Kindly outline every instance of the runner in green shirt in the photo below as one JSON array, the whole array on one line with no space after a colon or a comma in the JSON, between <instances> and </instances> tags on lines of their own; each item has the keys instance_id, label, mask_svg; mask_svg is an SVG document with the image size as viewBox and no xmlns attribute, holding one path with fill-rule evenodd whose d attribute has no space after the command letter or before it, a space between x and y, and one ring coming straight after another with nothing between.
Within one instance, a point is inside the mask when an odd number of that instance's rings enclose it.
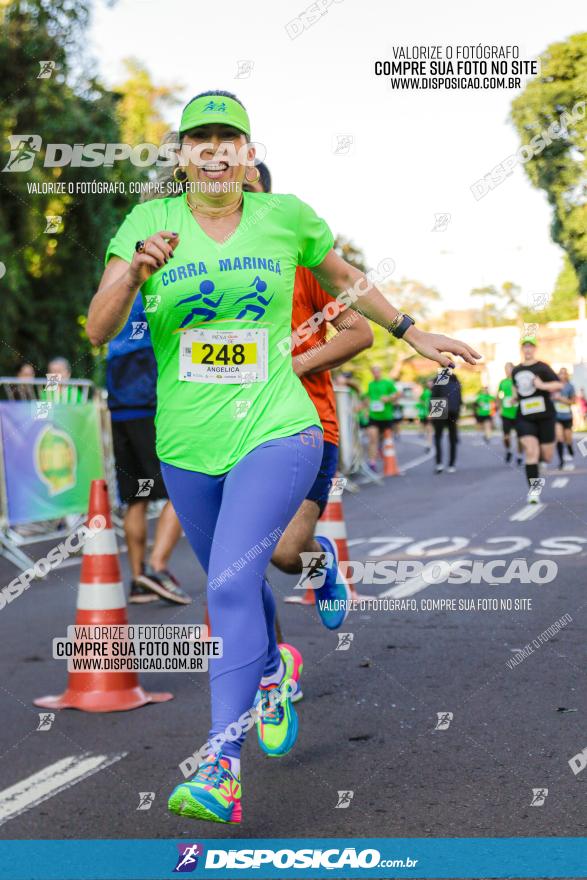
<instances>
[{"instance_id":1,"label":"runner in green shirt","mask_svg":"<svg viewBox=\"0 0 587 880\"><path fill-rule=\"evenodd\" d=\"M367 395L369 403L369 421L367 430L369 443L369 468L376 470L380 446L385 430L393 429L394 409L394 401L400 396L395 384L391 379L383 378L380 366L374 364L372 368L373 380L368 384Z\"/></svg>"},{"instance_id":2,"label":"runner in green shirt","mask_svg":"<svg viewBox=\"0 0 587 880\"><path fill-rule=\"evenodd\" d=\"M430 409L430 403L433 384L433 380L428 380L422 391L418 404L419 417L423 430L428 450L432 448L432 444L433 430L432 423L429 417Z\"/></svg>"},{"instance_id":3,"label":"runner in green shirt","mask_svg":"<svg viewBox=\"0 0 587 880\"><path fill-rule=\"evenodd\" d=\"M511 362L505 363L505 370L506 376L500 382L498 388L498 398L500 402L500 412L502 424L503 441L505 449L505 461L507 465L512 461L511 434L515 429L516 418L518 408L515 395L514 383L511 377L513 366ZM517 465L520 466L523 462L523 457L521 444L518 437L517 444Z\"/></svg>"},{"instance_id":4,"label":"runner in green shirt","mask_svg":"<svg viewBox=\"0 0 587 880\"><path fill-rule=\"evenodd\" d=\"M190 542L208 576L208 607L213 636L222 640L222 656L210 661L212 721L209 741L197 752L201 762L194 776L176 787L168 803L172 813L233 824L241 820L240 750L247 730L252 726L250 709L259 691L257 732L264 752L278 757L294 746L299 723L292 702L301 670L300 658L279 649L274 636L275 603L264 573L280 536L314 482L322 456L322 433L316 411L295 372L291 355L291 317L295 266L309 266L325 290L406 341L422 355L445 366L454 363L454 354L474 365L480 356L466 344L416 328L411 318L398 312L364 274L335 254L331 229L297 196L243 193L243 180L253 183L255 153L248 114L232 94L218 91L199 94L184 109L180 125L179 165L174 171L181 192L138 205L128 216L108 247L104 276L90 306L86 328L92 344L100 345L117 333L126 321L137 293L141 289L158 367L157 448L168 493ZM337 562L323 556L310 571L320 577ZM337 599L347 594L328 593L323 599Z\"/></svg>"},{"instance_id":5,"label":"runner in green shirt","mask_svg":"<svg viewBox=\"0 0 587 880\"><path fill-rule=\"evenodd\" d=\"M475 418L479 428L483 434L485 442L489 443L491 439L492 423L491 419L492 413L492 406L494 402L494 398L489 392L487 386L484 386L475 398L474 407Z\"/></svg>"}]
</instances>

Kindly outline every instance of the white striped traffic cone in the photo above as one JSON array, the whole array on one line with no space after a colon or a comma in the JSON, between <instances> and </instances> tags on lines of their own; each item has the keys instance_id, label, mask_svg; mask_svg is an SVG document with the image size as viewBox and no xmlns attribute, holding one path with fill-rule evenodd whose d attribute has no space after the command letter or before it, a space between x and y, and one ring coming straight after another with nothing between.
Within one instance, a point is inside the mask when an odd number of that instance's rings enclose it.
<instances>
[{"instance_id":1,"label":"white striped traffic cone","mask_svg":"<svg viewBox=\"0 0 587 880\"><path fill-rule=\"evenodd\" d=\"M97 518L105 526L84 544L75 626L118 625L127 625L126 601L121 576L115 535L112 526L107 484L104 480L94 480L91 485L87 526L91 529ZM147 693L140 685L136 672L91 671L87 672L69 672L67 690L59 696L47 696L34 700L35 705L51 709L74 708L90 712L107 712L134 709L151 702L162 702L172 699L172 693Z\"/></svg>"}]
</instances>

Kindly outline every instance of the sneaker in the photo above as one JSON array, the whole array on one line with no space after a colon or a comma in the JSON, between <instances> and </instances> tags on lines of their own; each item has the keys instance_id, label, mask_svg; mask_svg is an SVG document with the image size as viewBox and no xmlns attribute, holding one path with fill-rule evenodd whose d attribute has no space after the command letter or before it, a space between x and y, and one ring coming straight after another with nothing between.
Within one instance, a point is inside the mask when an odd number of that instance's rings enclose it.
<instances>
[{"instance_id":1,"label":"sneaker","mask_svg":"<svg viewBox=\"0 0 587 880\"><path fill-rule=\"evenodd\" d=\"M296 685L295 691L291 697L292 703L297 703L303 698L303 694L300 681L303 670L303 659L301 653L292 645L285 643L279 643L280 652L286 668L286 672L285 677L294 681Z\"/></svg>"},{"instance_id":2,"label":"sneaker","mask_svg":"<svg viewBox=\"0 0 587 880\"><path fill-rule=\"evenodd\" d=\"M141 576L137 579L138 583L142 585L163 599L171 603L186 605L191 603L191 599L181 588L175 577L168 570L162 570L156 573L150 565L145 565Z\"/></svg>"},{"instance_id":3,"label":"sneaker","mask_svg":"<svg viewBox=\"0 0 587 880\"><path fill-rule=\"evenodd\" d=\"M446 473L453 474L456 472L456 467L454 466L449 466Z\"/></svg>"},{"instance_id":4,"label":"sneaker","mask_svg":"<svg viewBox=\"0 0 587 880\"><path fill-rule=\"evenodd\" d=\"M538 504L540 500L539 495L531 491L531 492L528 493L527 499L527 503L530 504Z\"/></svg>"},{"instance_id":5,"label":"sneaker","mask_svg":"<svg viewBox=\"0 0 587 880\"><path fill-rule=\"evenodd\" d=\"M564 471L574 471L575 467L574 463L571 461L565 461L562 467L563 472Z\"/></svg>"},{"instance_id":6,"label":"sneaker","mask_svg":"<svg viewBox=\"0 0 587 880\"><path fill-rule=\"evenodd\" d=\"M168 801L168 808L171 812L181 816L224 823L236 824L241 822L242 816L240 775L235 775L231 769L230 758L219 755L213 755L200 765L194 777L178 785L173 791Z\"/></svg>"},{"instance_id":7,"label":"sneaker","mask_svg":"<svg viewBox=\"0 0 587 880\"><path fill-rule=\"evenodd\" d=\"M155 602L159 600L159 596L144 586L138 581L133 579L131 583L128 601L131 604L145 604Z\"/></svg>"},{"instance_id":8,"label":"sneaker","mask_svg":"<svg viewBox=\"0 0 587 880\"><path fill-rule=\"evenodd\" d=\"M316 536L316 540L326 552L332 556L332 561L325 569L325 578L323 586L318 589L316 597L316 608L324 626L331 630L335 630L340 627L348 615L352 595L348 584L338 568L338 556L336 546L330 539L323 536ZM327 605L331 602L335 602L339 606L332 610Z\"/></svg>"},{"instance_id":9,"label":"sneaker","mask_svg":"<svg viewBox=\"0 0 587 880\"><path fill-rule=\"evenodd\" d=\"M258 741L262 750L270 757L279 757L288 753L293 747L296 741L298 732L298 720L296 711L292 704L292 695L297 689L297 682L294 676L299 676L301 671L301 655L296 651L297 658L291 653L290 646L280 645L280 652L286 668L283 678L279 684L273 684L259 688L255 700L255 707L258 713L258 719L256 723ZM291 669L294 673L291 677L287 674Z\"/></svg>"},{"instance_id":10,"label":"sneaker","mask_svg":"<svg viewBox=\"0 0 587 880\"><path fill-rule=\"evenodd\" d=\"M517 467L518 466L522 466L523 462L523 457L519 456L518 456L516 460Z\"/></svg>"},{"instance_id":11,"label":"sneaker","mask_svg":"<svg viewBox=\"0 0 587 880\"><path fill-rule=\"evenodd\" d=\"M505 463L507 464L511 463L512 459L512 453L511 451L507 451L505 455Z\"/></svg>"},{"instance_id":12,"label":"sneaker","mask_svg":"<svg viewBox=\"0 0 587 880\"><path fill-rule=\"evenodd\" d=\"M442 473L444 471L444 467L442 464L438 464L435 468L435 473L438 474Z\"/></svg>"}]
</instances>

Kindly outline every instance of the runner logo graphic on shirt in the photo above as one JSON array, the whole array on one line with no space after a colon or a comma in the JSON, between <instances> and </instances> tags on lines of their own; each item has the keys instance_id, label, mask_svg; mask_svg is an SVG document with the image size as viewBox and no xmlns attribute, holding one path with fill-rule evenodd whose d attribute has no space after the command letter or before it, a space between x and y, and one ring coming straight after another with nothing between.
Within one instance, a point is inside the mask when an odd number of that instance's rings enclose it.
<instances>
[{"instance_id":1,"label":"runner logo graphic on shirt","mask_svg":"<svg viewBox=\"0 0 587 880\"><path fill-rule=\"evenodd\" d=\"M183 330L192 324L198 324L211 321L217 318L220 305L227 294L243 291L241 296L237 297L233 304L238 309L235 315L222 314L226 318L233 318L237 320L250 320L257 321L262 318L273 297L264 295L267 289L267 284L258 274L250 284L243 287L226 288L217 292L215 283L208 279L199 283L199 292L190 296L183 298L176 304L176 308L189 303L198 303L185 315L178 329ZM224 302L225 310L228 304Z\"/></svg>"}]
</instances>

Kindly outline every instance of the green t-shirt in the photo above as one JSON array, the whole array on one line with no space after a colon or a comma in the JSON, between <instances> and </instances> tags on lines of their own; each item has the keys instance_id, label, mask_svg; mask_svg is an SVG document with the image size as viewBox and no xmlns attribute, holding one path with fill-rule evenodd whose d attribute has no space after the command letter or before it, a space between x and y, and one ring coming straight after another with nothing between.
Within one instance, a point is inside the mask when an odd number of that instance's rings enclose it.
<instances>
[{"instance_id":1,"label":"green t-shirt","mask_svg":"<svg viewBox=\"0 0 587 880\"><path fill-rule=\"evenodd\" d=\"M184 196L157 199L140 204L129 213L107 249L106 262L113 254L131 262L136 242L162 230L176 231L181 239L172 259L145 283L141 290L158 369L156 429L158 458L162 461L182 468L214 475L225 473L254 448L268 440L291 435L321 422L313 403L293 370L290 349L293 289L296 265L317 266L333 247L333 236L324 220L296 196L245 193L239 228L223 243L214 242L195 221Z\"/></svg>"},{"instance_id":2,"label":"green t-shirt","mask_svg":"<svg viewBox=\"0 0 587 880\"><path fill-rule=\"evenodd\" d=\"M501 409L500 410L502 417L512 419L516 418L517 412L517 405L514 401L514 389L513 380L510 378L504 378L500 383L498 389L498 396L500 400Z\"/></svg>"},{"instance_id":3,"label":"green t-shirt","mask_svg":"<svg viewBox=\"0 0 587 880\"><path fill-rule=\"evenodd\" d=\"M394 416L394 407L392 402L383 402L380 398L394 395L397 391L396 384L391 380L387 379L373 380L369 385L367 393L369 400L369 414L371 419L377 420L392 420Z\"/></svg>"},{"instance_id":4,"label":"green t-shirt","mask_svg":"<svg viewBox=\"0 0 587 880\"><path fill-rule=\"evenodd\" d=\"M491 415L491 405L493 401L493 396L487 393L480 392L477 396L475 402L475 410L477 415L482 416L487 416Z\"/></svg>"},{"instance_id":5,"label":"green t-shirt","mask_svg":"<svg viewBox=\"0 0 587 880\"><path fill-rule=\"evenodd\" d=\"M420 418L426 418L429 416L430 408L431 392L431 388L425 387L422 391L422 393L418 402L418 410Z\"/></svg>"}]
</instances>

